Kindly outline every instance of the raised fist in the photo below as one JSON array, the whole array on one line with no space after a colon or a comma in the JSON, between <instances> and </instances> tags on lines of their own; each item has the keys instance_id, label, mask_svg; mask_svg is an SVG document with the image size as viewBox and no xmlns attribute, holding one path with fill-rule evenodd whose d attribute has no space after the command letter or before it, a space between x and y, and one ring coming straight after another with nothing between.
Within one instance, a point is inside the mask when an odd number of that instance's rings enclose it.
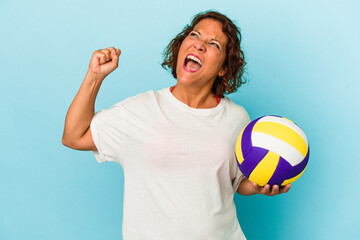
<instances>
[{"instance_id":1,"label":"raised fist","mask_svg":"<svg viewBox=\"0 0 360 240\"><path fill-rule=\"evenodd\" d=\"M90 61L89 66L88 72L91 73L102 76L104 78L118 67L118 65L119 57L121 53L120 49L115 49L114 47L110 47L106 49L100 49L94 52Z\"/></svg>"}]
</instances>

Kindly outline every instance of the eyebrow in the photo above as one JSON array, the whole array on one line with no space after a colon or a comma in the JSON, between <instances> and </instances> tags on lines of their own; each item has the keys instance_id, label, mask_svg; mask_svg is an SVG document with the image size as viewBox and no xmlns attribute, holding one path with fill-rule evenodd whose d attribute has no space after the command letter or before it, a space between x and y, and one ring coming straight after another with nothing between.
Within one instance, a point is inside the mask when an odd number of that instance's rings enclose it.
<instances>
[{"instance_id":1,"label":"eyebrow","mask_svg":"<svg viewBox=\"0 0 360 240\"><path fill-rule=\"evenodd\" d=\"M213 41L213 40L216 41L222 46L221 42L214 38L210 40ZM196 30L192 30L195 31L200 35L202 34L198 31Z\"/></svg>"}]
</instances>

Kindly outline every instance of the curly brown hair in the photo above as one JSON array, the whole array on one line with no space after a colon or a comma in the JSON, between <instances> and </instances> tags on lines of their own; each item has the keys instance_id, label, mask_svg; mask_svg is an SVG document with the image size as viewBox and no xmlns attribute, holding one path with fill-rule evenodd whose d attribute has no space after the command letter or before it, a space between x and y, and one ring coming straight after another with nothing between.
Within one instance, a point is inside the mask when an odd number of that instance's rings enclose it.
<instances>
[{"instance_id":1,"label":"curly brown hair","mask_svg":"<svg viewBox=\"0 0 360 240\"><path fill-rule=\"evenodd\" d=\"M221 23L223 33L226 34L229 39L226 50L226 57L223 64L223 68L227 70L225 76L217 76L212 87L212 92L219 97L224 97L224 94L229 94L235 92L242 84L246 82L243 78L244 68L246 65L243 52L240 47L241 37L240 29L226 16L216 11L206 11L195 15L190 25L186 25L182 31L168 44L163 53L164 62L160 65L165 69L171 71L174 78L177 78L176 68L179 49L183 41L201 20L209 18L217 21Z\"/></svg>"}]
</instances>

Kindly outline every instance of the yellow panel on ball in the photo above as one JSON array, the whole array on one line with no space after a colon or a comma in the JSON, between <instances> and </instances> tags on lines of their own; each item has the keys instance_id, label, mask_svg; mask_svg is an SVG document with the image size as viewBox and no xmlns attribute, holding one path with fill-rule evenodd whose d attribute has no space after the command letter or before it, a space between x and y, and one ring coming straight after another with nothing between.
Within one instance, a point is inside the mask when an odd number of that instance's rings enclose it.
<instances>
[{"instance_id":1,"label":"yellow panel on ball","mask_svg":"<svg viewBox=\"0 0 360 240\"><path fill-rule=\"evenodd\" d=\"M236 143L236 156L239 163L239 165L240 163L241 165L244 160L244 159L241 146L241 140L245 127L241 132L238 137L238 139Z\"/></svg>"},{"instance_id":2,"label":"yellow panel on ball","mask_svg":"<svg viewBox=\"0 0 360 240\"><path fill-rule=\"evenodd\" d=\"M260 186L263 186L267 184L275 171L276 168L278 164L280 157L279 155L273 152L269 151L261 161L255 168L250 175L249 178L250 181L255 182Z\"/></svg>"}]
</instances>

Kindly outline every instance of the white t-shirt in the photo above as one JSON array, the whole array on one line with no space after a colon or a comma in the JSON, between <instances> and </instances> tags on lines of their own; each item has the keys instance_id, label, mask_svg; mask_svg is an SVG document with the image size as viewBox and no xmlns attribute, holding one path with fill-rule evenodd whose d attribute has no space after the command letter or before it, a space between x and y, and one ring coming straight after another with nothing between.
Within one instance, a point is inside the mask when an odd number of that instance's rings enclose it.
<instances>
[{"instance_id":1,"label":"white t-shirt","mask_svg":"<svg viewBox=\"0 0 360 240\"><path fill-rule=\"evenodd\" d=\"M98 162L113 161L118 162L122 166L124 173L123 240L241 240L245 238L238 221L234 201L234 195L243 176L238 167L234 155L235 144L238 136L243 127L251 121L244 108L234 103L226 97L221 99L220 103L215 107L210 109L198 109L192 108L180 101L171 94L169 87L156 92L151 91L129 98L113 106L107 110L102 110L96 113L91 123L91 128L93 139L98 150L94 154Z\"/></svg>"}]
</instances>

